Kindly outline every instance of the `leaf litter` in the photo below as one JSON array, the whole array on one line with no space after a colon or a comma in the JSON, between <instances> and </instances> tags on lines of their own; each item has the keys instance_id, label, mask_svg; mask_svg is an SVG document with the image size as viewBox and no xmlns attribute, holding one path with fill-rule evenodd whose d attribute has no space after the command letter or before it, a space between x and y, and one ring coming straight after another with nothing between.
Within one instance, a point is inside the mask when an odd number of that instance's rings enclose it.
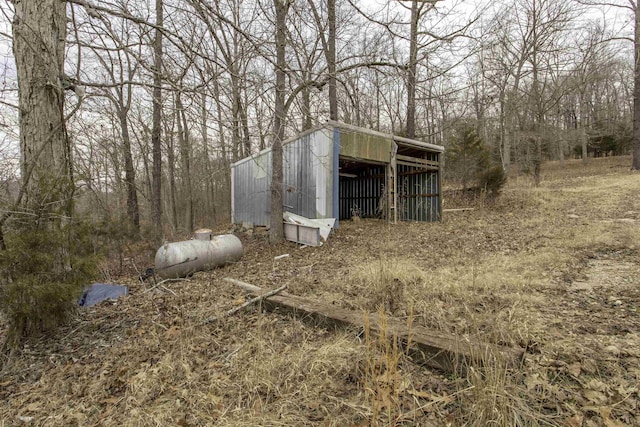
<instances>
[{"instance_id":1,"label":"leaf litter","mask_svg":"<svg viewBox=\"0 0 640 427\"><path fill-rule=\"evenodd\" d=\"M482 199L445 201L450 208L472 206L477 209L449 214L442 223L389 225L377 220L344 221L324 247L299 249L292 243L270 246L264 234L241 235L246 254L240 262L214 271L197 273L191 280L166 284L165 289L137 282L133 270L116 280L131 287L129 297L80 311L74 321L54 336L30 340L10 359L4 361L0 379L0 419L4 425L90 426L109 425L488 425L538 425L607 426L640 425L640 313L640 233L634 221L613 221L638 218L637 176L627 170L628 157L592 160L587 173L581 164L567 161L565 170L554 164L544 165L542 186L535 188L524 178L513 179L501 198L492 203ZM242 293L221 280L230 276L271 290L286 284L290 293L356 310L384 312L453 335L526 348L526 359L522 368L485 370L473 366L451 375L417 366L403 350L393 357L380 344L368 342L358 331L332 331L296 318L251 307L212 325L200 325L205 318L217 317L245 301ZM291 255L274 262L274 257L284 253Z\"/></svg>"}]
</instances>

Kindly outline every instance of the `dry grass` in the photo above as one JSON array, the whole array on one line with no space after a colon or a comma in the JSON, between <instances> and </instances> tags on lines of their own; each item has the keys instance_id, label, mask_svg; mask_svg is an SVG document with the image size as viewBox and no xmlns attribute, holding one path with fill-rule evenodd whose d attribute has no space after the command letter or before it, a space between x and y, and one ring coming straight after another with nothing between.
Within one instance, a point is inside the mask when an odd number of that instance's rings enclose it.
<instances>
[{"instance_id":1,"label":"dry grass","mask_svg":"<svg viewBox=\"0 0 640 427\"><path fill-rule=\"evenodd\" d=\"M134 274L117 279L132 286L129 298L82 311L76 321L57 336L30 342L15 358L4 364L0 378L0 425L15 425L32 416L31 425L141 425L271 425L498 425L639 425L640 325L640 175L628 171L629 158L593 159L587 167L576 161L544 165L541 186L535 187L529 177L513 177L499 200L461 200L477 210L449 214L442 223L387 225L376 221L344 222L324 247L299 249L294 244L268 245L264 236L242 236L247 252L240 263L146 292L150 286L136 283ZM367 332L327 330L295 318L249 309L211 325L198 326L202 320L220 314L244 301L241 294L220 279L228 275L270 289L287 284L291 293L364 312L378 312L382 321L391 316L451 334L454 340L470 338L527 348L526 365L516 370L496 362L463 366L453 376L415 365L392 336L373 336ZM292 256L276 261L272 258L285 252ZM494 355L477 355L487 363Z\"/></svg>"}]
</instances>

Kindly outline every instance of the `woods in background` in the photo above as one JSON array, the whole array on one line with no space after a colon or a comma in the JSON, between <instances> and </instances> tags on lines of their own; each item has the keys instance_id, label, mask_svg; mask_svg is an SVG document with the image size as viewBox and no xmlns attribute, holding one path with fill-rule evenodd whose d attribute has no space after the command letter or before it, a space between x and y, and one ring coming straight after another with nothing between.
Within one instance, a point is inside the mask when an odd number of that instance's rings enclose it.
<instances>
[{"instance_id":1,"label":"woods in background","mask_svg":"<svg viewBox=\"0 0 640 427\"><path fill-rule=\"evenodd\" d=\"M533 0L485 3L409 1L374 4L310 0L228 0L217 2L194 0L120 0L107 4L85 0L70 0L58 13L67 23L55 35L65 48L33 49L50 37L39 30L60 18L44 14L21 30L31 6L24 0L3 5L5 27L12 26L12 34L2 33L4 44L13 46L13 54L5 61L0 152L3 167L0 229L5 231L31 213L25 201L34 199L39 169L63 168L68 184L60 201L68 209L88 214L94 221L123 223L125 235L153 237L157 242L179 232L228 220L230 205L230 164L330 119L444 145L451 165L446 178L466 187L469 170L459 166L464 142L461 129L472 128L477 148L488 157L487 164L499 164L507 171L529 173L539 181L541 163L548 160L631 153L633 145L634 86L635 4L613 1L604 14L587 1ZM45 107L61 124L52 119L32 126L19 97L35 95L46 97L56 93L53 105ZM44 73L50 63L47 77L20 71L20 63ZM30 157L44 145L42 156L35 159L30 173Z\"/></svg>"}]
</instances>

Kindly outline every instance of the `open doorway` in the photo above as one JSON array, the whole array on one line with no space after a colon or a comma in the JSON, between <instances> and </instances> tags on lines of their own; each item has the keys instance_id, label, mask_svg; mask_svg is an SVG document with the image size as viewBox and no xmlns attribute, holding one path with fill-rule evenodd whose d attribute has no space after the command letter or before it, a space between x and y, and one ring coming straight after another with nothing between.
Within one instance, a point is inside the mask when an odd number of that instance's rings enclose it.
<instances>
[{"instance_id":1,"label":"open doorway","mask_svg":"<svg viewBox=\"0 0 640 427\"><path fill-rule=\"evenodd\" d=\"M368 162L347 158L341 156L339 160L339 220L350 219L355 216L363 218L384 218L386 214L385 192L386 172L386 167L383 163Z\"/></svg>"}]
</instances>

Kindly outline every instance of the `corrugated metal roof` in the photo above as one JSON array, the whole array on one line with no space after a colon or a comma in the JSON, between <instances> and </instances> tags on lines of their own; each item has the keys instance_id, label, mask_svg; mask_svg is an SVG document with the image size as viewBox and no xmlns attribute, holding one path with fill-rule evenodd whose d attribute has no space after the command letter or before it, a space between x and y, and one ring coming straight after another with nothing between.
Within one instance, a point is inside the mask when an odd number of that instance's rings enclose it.
<instances>
[{"instance_id":1,"label":"corrugated metal roof","mask_svg":"<svg viewBox=\"0 0 640 427\"><path fill-rule=\"evenodd\" d=\"M398 142L402 144L416 147L439 153L444 152L444 147L439 145L431 144L425 142L385 133L340 122L330 120L326 122L295 136L284 141L282 146L285 146L319 130L332 130L336 127L340 129L349 130L353 132L379 137L383 139L389 139ZM258 156L270 151L272 148L267 148L258 153L231 164L232 167L239 164L246 162L256 156Z\"/></svg>"},{"instance_id":2,"label":"corrugated metal roof","mask_svg":"<svg viewBox=\"0 0 640 427\"><path fill-rule=\"evenodd\" d=\"M401 143L437 152L444 152L444 147L439 145L431 144L421 141L376 131L369 129L356 126L336 121L331 121L331 120L322 126L336 127L350 130L364 134L382 137L383 138L388 138Z\"/></svg>"}]
</instances>

